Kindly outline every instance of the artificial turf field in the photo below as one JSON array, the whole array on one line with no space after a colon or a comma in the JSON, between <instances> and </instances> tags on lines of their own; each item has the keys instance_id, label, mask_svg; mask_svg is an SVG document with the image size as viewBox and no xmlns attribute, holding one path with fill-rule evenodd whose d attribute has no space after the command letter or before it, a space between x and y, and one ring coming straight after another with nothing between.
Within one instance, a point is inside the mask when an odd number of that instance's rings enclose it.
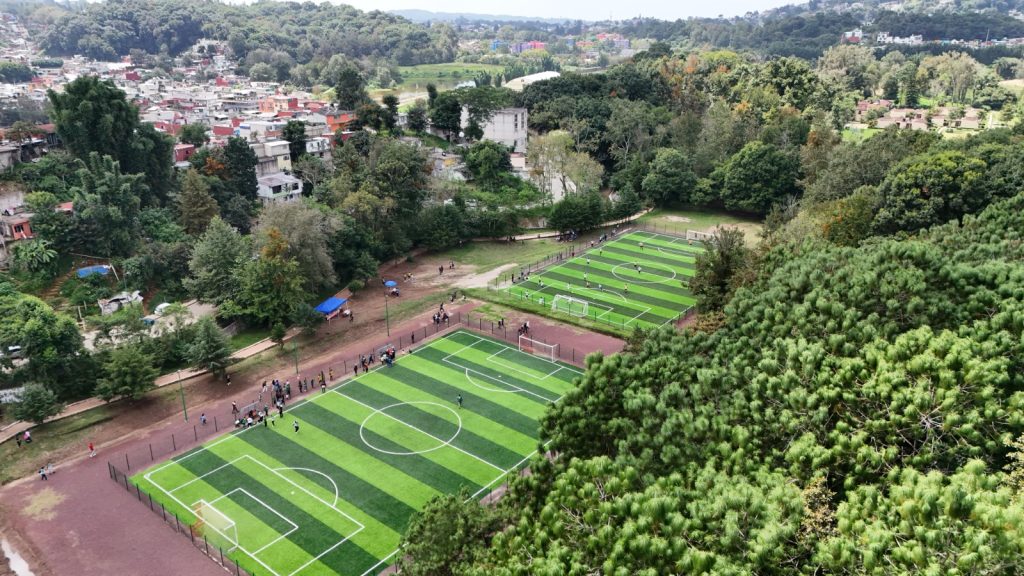
<instances>
[{"instance_id":1,"label":"artificial turf field","mask_svg":"<svg viewBox=\"0 0 1024 576\"><path fill-rule=\"evenodd\" d=\"M569 296L577 301L557 300L557 309L574 316L585 317L617 326L650 328L672 322L696 302L687 287L695 271L695 258L704 249L697 241L691 245L686 239L648 232L631 232L583 252L572 258L509 286L508 293L512 296L547 306L556 305L556 295ZM586 311L580 301L587 301Z\"/></svg>"},{"instance_id":2,"label":"artificial turf field","mask_svg":"<svg viewBox=\"0 0 1024 576\"><path fill-rule=\"evenodd\" d=\"M581 371L467 331L457 331L398 357L393 367L381 367L286 408L284 418L271 427L257 426L228 435L132 478L142 489L187 521L197 525L210 542L232 550L230 556L251 573L290 576L375 574L392 563L399 539L412 514L437 495L467 489L472 498L480 498L525 463L537 448L538 421L549 403L559 400ZM460 394L465 402L460 409L455 400ZM205 520L198 523L197 508Z\"/></svg>"}]
</instances>

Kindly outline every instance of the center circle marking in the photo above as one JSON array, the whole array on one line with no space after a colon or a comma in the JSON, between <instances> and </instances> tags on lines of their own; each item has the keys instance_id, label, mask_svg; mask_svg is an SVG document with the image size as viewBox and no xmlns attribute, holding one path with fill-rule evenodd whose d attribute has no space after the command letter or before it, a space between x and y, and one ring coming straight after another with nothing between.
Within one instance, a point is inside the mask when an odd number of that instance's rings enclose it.
<instances>
[{"instance_id":1,"label":"center circle marking","mask_svg":"<svg viewBox=\"0 0 1024 576\"><path fill-rule=\"evenodd\" d=\"M458 413L450 407L444 405L436 402L424 401L410 401L397 403L377 409L365 418L360 425L359 432L361 440L370 448L379 452L391 455L403 456L423 454L435 451L449 445L458 435L462 429L462 420ZM434 447L423 450L415 451L396 451L383 449L372 444L365 436L364 431L367 423L370 419L379 414L383 415L387 417L386 411L392 408L404 405L427 405L436 406L449 411L456 418L458 425L457 429L450 438L440 443ZM418 434L430 437L428 433L417 430L415 430Z\"/></svg>"},{"instance_id":2,"label":"center circle marking","mask_svg":"<svg viewBox=\"0 0 1024 576\"><path fill-rule=\"evenodd\" d=\"M643 268L649 267L656 270L667 271L671 273L672 277L657 275L658 280L645 280L634 278L629 278L619 275L617 270L622 267L627 267L635 272L634 266L627 264L619 264L613 267L611 271L614 276L620 280L628 283L630 282L640 284L662 284L670 282L676 279L676 272L671 269L659 264L652 264L648 262Z\"/></svg>"}]
</instances>

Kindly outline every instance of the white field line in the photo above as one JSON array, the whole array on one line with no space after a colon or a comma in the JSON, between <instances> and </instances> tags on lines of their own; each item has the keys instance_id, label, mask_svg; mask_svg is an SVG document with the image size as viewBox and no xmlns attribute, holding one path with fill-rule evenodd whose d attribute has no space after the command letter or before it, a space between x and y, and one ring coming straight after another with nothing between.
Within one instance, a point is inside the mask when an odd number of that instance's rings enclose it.
<instances>
[{"instance_id":1,"label":"white field line","mask_svg":"<svg viewBox=\"0 0 1024 576\"><path fill-rule=\"evenodd\" d=\"M243 547L238 545L238 549L258 563L274 576L293 576L300 571L334 549L343 544L366 528L363 524L346 513L295 483L272 468L247 454L202 475L207 475L244 458L252 460L286 481L297 487L356 524L359 528L351 534L287 575L282 575ZM202 476L188 481L170 490L153 479L153 475L170 466L209 450L220 443L229 441L251 429L243 428L181 457L167 462L147 472L142 476L151 484L164 493L172 500L185 509L191 510L186 504L174 495L173 491L202 478ZM514 467L504 470L469 453L458 449L463 452L502 472L484 488L490 487L531 458L537 452L535 451L525 457ZM458 334L470 335L477 338L477 342L463 347L460 351L471 347L482 341L491 342L512 350L519 351L502 343L483 339L467 331L457 332L447 334L426 346L433 347L442 341L453 337ZM368 372L364 372L337 385L331 390L350 400L355 400L339 392L340 389L383 367L379 366ZM398 553L400 549L396 549L372 567L364 572L361 576L366 576L388 561ZM308 402L315 402L324 395L314 395L306 398L292 405L292 410ZM583 371L570 367L558 365L563 370L583 374ZM228 537L218 531L213 527L221 536L230 541ZM458 352L447 355L450 357L458 353ZM399 362L402 358L398 358L395 362ZM363 405L372 410L368 405ZM560 400L562 396L554 401Z\"/></svg>"},{"instance_id":2,"label":"white field line","mask_svg":"<svg viewBox=\"0 0 1024 576\"><path fill-rule=\"evenodd\" d=\"M407 422L387 413L374 408L371 406L344 394L338 390L334 390L333 392L376 413L378 413L426 436L436 441L446 445L470 457L498 470L503 470L502 468L478 456L445 441Z\"/></svg>"}]
</instances>

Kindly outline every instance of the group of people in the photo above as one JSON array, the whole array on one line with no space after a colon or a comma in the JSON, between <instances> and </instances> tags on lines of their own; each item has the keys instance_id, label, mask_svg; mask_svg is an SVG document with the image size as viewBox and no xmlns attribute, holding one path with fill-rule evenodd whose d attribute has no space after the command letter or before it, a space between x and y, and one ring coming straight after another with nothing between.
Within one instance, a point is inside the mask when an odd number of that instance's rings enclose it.
<instances>
[{"instance_id":1,"label":"group of people","mask_svg":"<svg viewBox=\"0 0 1024 576\"><path fill-rule=\"evenodd\" d=\"M433 321L435 325L440 325L442 322L446 324L449 322L450 318L447 312L442 309L440 312L436 312L433 316Z\"/></svg>"},{"instance_id":2,"label":"group of people","mask_svg":"<svg viewBox=\"0 0 1024 576\"><path fill-rule=\"evenodd\" d=\"M518 335L522 336L525 335L529 335L530 331L529 321L525 321L518 329Z\"/></svg>"},{"instance_id":3,"label":"group of people","mask_svg":"<svg viewBox=\"0 0 1024 576\"><path fill-rule=\"evenodd\" d=\"M270 397L275 403L290 400L291 396L291 391L290 380L286 380L283 385L277 378L271 381L272 390ZM264 397L268 391L268 383L264 380L258 401L262 402ZM305 391L305 384L304 380L298 380L300 391Z\"/></svg>"},{"instance_id":4,"label":"group of people","mask_svg":"<svg viewBox=\"0 0 1024 576\"><path fill-rule=\"evenodd\" d=\"M380 358L381 363L389 367L393 367L397 352L393 345L389 345L381 355Z\"/></svg>"},{"instance_id":5,"label":"group of people","mask_svg":"<svg viewBox=\"0 0 1024 576\"><path fill-rule=\"evenodd\" d=\"M25 430L23 433L14 435L19 449L23 444L31 444L32 440L31 432L29 430Z\"/></svg>"}]
</instances>

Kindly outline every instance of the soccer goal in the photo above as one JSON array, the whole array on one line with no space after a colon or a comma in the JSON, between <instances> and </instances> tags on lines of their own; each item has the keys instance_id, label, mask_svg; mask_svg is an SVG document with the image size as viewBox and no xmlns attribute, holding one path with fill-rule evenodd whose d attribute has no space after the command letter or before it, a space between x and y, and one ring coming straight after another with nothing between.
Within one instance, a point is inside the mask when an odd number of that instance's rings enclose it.
<instances>
[{"instance_id":1,"label":"soccer goal","mask_svg":"<svg viewBox=\"0 0 1024 576\"><path fill-rule=\"evenodd\" d=\"M557 344L547 344L530 338L524 335L519 335L519 351L539 356L554 362L557 358Z\"/></svg>"},{"instance_id":2,"label":"soccer goal","mask_svg":"<svg viewBox=\"0 0 1024 576\"><path fill-rule=\"evenodd\" d=\"M552 310L564 312L577 317L585 317L588 315L589 301L576 298L563 294L557 294L552 301Z\"/></svg>"},{"instance_id":3,"label":"soccer goal","mask_svg":"<svg viewBox=\"0 0 1024 576\"><path fill-rule=\"evenodd\" d=\"M193 505L193 510L197 518L197 522L193 527L196 534L205 536L207 540L216 544L228 552L238 547L238 540L236 523L211 504L204 500L200 500Z\"/></svg>"},{"instance_id":4,"label":"soccer goal","mask_svg":"<svg viewBox=\"0 0 1024 576\"><path fill-rule=\"evenodd\" d=\"M686 237L687 241L693 241L695 240L700 242L705 243L711 242L714 238L714 233L698 232L700 231L686 230Z\"/></svg>"}]
</instances>

